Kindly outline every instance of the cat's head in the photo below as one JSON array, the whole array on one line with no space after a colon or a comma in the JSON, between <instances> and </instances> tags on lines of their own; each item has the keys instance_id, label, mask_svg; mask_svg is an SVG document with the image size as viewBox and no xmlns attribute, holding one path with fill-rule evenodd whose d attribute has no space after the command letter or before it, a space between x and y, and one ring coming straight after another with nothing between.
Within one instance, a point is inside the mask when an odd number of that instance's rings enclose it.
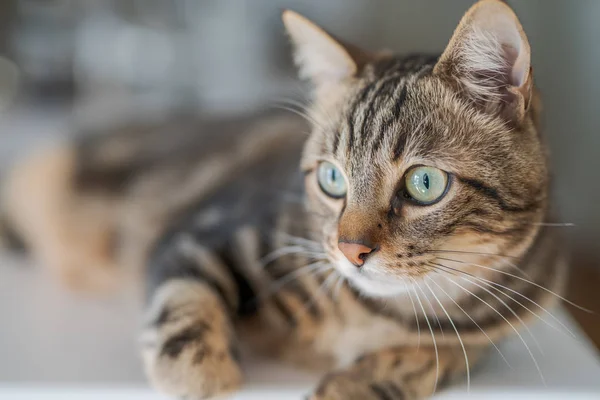
<instances>
[{"instance_id":1,"label":"cat's head","mask_svg":"<svg viewBox=\"0 0 600 400\"><path fill-rule=\"evenodd\" d=\"M544 149L538 134L536 119L538 104L533 90L529 44L517 17L505 3L497 0L484 0L473 6L462 19L441 57L400 57L371 53L343 44L303 17L290 11L284 13L284 22L295 46L295 54L302 76L310 79L314 87L314 99L310 111L313 129L305 148L301 166L306 175L307 201L313 220L322 233L323 244L332 263L359 291L372 296L392 296L406 290L407 284L436 272L452 273L452 268L477 273L477 264L499 269L508 258L521 257L531 244L545 215L548 180Z\"/></svg>"}]
</instances>

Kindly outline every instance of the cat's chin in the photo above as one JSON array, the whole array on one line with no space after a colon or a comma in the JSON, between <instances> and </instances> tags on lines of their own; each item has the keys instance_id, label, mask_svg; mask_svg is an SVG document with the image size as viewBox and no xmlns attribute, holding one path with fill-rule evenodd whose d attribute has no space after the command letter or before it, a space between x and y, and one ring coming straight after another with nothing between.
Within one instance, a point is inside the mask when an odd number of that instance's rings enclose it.
<instances>
[{"instance_id":1,"label":"cat's chin","mask_svg":"<svg viewBox=\"0 0 600 400\"><path fill-rule=\"evenodd\" d=\"M369 297L382 298L389 298L398 296L409 291L412 285L409 283L405 283L401 280L393 277L378 276L368 272L371 268L360 270L345 259L343 259L336 262L338 271L347 278L351 286L358 290L363 294Z\"/></svg>"}]
</instances>

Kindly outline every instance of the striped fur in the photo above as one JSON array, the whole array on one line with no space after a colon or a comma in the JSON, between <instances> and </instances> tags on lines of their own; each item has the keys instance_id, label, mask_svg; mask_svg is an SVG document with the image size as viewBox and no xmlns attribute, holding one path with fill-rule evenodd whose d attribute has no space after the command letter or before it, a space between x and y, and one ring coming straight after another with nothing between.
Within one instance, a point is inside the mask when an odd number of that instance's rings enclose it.
<instances>
[{"instance_id":1,"label":"striped fur","mask_svg":"<svg viewBox=\"0 0 600 400\"><path fill-rule=\"evenodd\" d=\"M470 90L477 80L460 45L465 32L487 32L481 20L490 11L501 15L503 33L512 20L520 36L522 30L509 7L494 0L484 0L467 13L443 56L411 56L370 55L342 45L303 18L289 12L283 17L301 56L302 70L315 81L314 101L309 110L310 127L297 117L270 113L220 121L179 120L158 126L119 130L34 159L15 170L6 188L7 217L36 255L66 276L89 285L109 266L116 273L143 268L147 282L148 305L141 343L146 372L155 388L176 397L190 399L210 398L236 390L243 382L239 356L244 347L327 372L310 399L422 399L469 371L492 345L541 313L555 301L566 280L564 257L551 228L544 226L549 214L547 165L537 123L539 101L529 86L512 88L513 78L523 71L510 71L510 58L496 70L484 62L498 62L497 53L487 60L475 59L474 68L497 74L512 73L511 78L494 74L494 85ZM451 184L444 198L432 206L416 206L400 196L404 172L416 164L432 165L449 172ZM322 159L339 165L350 187L345 199L328 199L317 186L315 168ZM369 238L380 246L358 271L337 248L341 234ZM480 46L494 46L490 51L504 49L486 33ZM479 51L471 34L468 51ZM316 58L311 46L319 41ZM92 221L95 229L83 229ZM531 77L522 75L524 86Z\"/></svg>"}]
</instances>

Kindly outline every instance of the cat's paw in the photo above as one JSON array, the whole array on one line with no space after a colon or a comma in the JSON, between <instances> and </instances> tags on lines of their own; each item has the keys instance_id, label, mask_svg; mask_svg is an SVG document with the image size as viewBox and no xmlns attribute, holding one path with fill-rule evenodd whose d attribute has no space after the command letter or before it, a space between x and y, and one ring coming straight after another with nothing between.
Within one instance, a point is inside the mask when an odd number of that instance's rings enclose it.
<instances>
[{"instance_id":1,"label":"cat's paw","mask_svg":"<svg viewBox=\"0 0 600 400\"><path fill-rule=\"evenodd\" d=\"M239 389L243 381L241 368L224 340L215 337L211 338L210 326L201 324L165 334L157 340L142 344L144 348L143 354L146 372L152 386L159 391L178 399L194 400L220 398Z\"/></svg>"},{"instance_id":2,"label":"cat's paw","mask_svg":"<svg viewBox=\"0 0 600 400\"><path fill-rule=\"evenodd\" d=\"M327 374L321 381L314 393L306 398L309 400L371 400L394 399L408 399L408 397L394 382L374 382L353 371L344 371Z\"/></svg>"}]
</instances>

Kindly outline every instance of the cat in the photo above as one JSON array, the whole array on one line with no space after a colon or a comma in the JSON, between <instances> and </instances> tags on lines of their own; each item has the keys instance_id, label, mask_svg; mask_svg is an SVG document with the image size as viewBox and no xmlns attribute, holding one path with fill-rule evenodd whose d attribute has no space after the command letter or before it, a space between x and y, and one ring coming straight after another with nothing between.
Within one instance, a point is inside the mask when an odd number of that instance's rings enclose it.
<instances>
[{"instance_id":1,"label":"cat","mask_svg":"<svg viewBox=\"0 0 600 400\"><path fill-rule=\"evenodd\" d=\"M366 51L344 44L296 12L284 11L283 21L292 42L301 77L312 81L312 102L304 118L273 112L219 121L178 118L176 123L118 131L111 135L94 136L35 157L16 167L6 183L4 204L9 222L36 256L76 285L105 284L118 265L139 266L147 283L146 323L140 338L144 366L153 387L175 398L202 399L231 394L242 386L241 351L248 349L326 372L310 396L310 400L425 399L457 378L470 380L470 371L500 341L556 302L566 282L567 266L561 244L547 226L550 210L548 162L539 124L541 102L533 83L529 43L516 15L502 0L481 0L466 12L442 54L400 56Z\"/></svg>"}]
</instances>

